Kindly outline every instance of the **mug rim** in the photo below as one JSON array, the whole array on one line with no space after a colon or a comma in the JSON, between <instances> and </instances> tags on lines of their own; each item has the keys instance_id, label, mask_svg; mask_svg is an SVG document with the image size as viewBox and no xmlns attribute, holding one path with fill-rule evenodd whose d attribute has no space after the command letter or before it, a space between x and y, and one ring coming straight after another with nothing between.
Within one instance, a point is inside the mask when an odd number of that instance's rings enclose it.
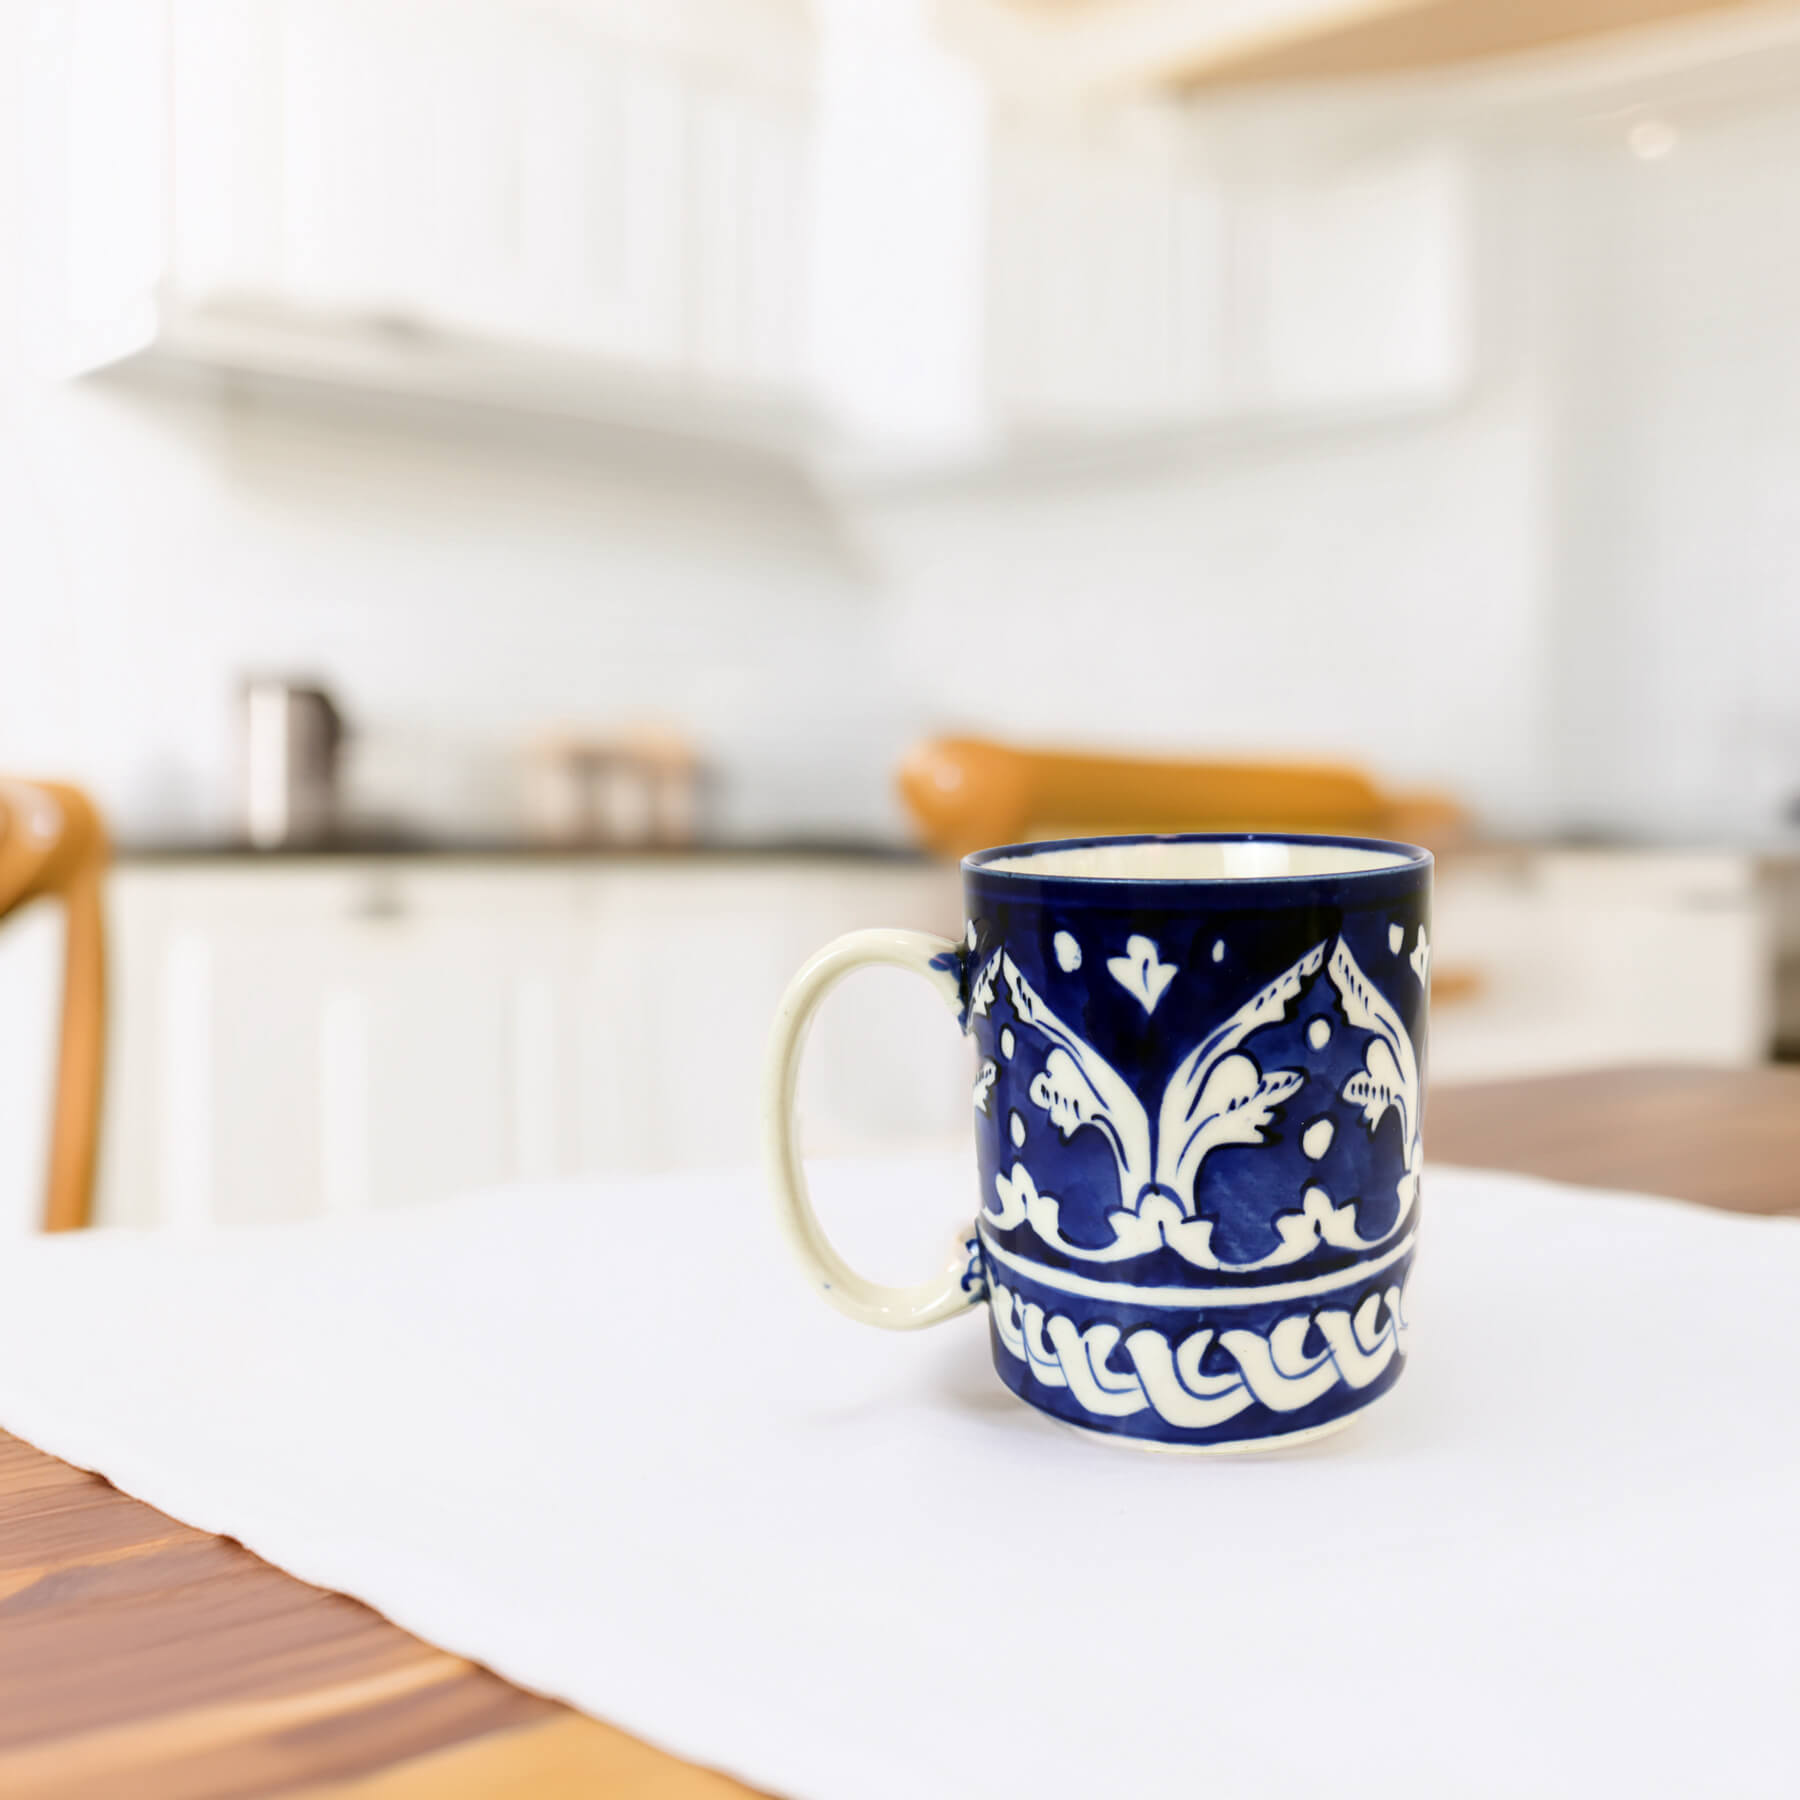
<instances>
[{"instance_id":1,"label":"mug rim","mask_svg":"<svg viewBox=\"0 0 1800 1800\"><path fill-rule=\"evenodd\" d=\"M1382 881L1431 869L1435 856L1427 848L1397 840L1344 835L1291 832L1107 834L1023 842L987 847L962 857L961 870L986 882L1029 884L1071 883L1094 889L1133 890L1152 886L1239 892L1253 885L1295 886ZM1140 875L1078 874L1056 869L1004 869L993 866L1000 860L1074 850L1134 845L1284 845L1346 849L1400 856L1401 860L1354 869L1273 874L1262 870L1235 875L1189 875L1150 871Z\"/></svg>"}]
</instances>

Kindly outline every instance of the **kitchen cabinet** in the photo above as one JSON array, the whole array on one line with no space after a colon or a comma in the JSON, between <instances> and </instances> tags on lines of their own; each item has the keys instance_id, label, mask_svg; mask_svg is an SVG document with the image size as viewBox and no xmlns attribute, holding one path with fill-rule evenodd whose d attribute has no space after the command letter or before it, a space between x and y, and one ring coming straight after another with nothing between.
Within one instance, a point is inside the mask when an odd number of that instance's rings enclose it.
<instances>
[{"instance_id":1,"label":"kitchen cabinet","mask_svg":"<svg viewBox=\"0 0 1800 1800\"><path fill-rule=\"evenodd\" d=\"M1461 990L1433 991L1430 1070L1435 1079L1484 1079L1626 1064L1695 1063L1741 1067L1767 1058L1774 1044L1777 963L1773 871L1754 856L1732 852L1602 849L1515 849L1441 857L1434 892L1434 974L1462 976Z\"/></svg>"},{"instance_id":2,"label":"kitchen cabinet","mask_svg":"<svg viewBox=\"0 0 1800 1800\"><path fill-rule=\"evenodd\" d=\"M997 416L1017 434L1167 430L1198 426L1302 425L1445 406L1462 392L1473 371L1469 225L1473 179L1465 152L1447 140L1341 145L1332 140L1276 155L1199 128L1192 115L1166 103L1009 117L996 129L988 281L989 370Z\"/></svg>"},{"instance_id":3,"label":"kitchen cabinet","mask_svg":"<svg viewBox=\"0 0 1800 1800\"><path fill-rule=\"evenodd\" d=\"M491 0L425 6L414 0L174 0L121 22L117 0L83 0L70 81L69 213L84 223L80 281L71 278L70 361L86 369L135 360L335 392L541 414L788 455L802 434L811 167L810 37L802 17L763 8L751 26L707 8L524 8ZM111 33L130 23L128 54L112 48Z\"/></svg>"},{"instance_id":4,"label":"kitchen cabinet","mask_svg":"<svg viewBox=\"0 0 1800 1800\"><path fill-rule=\"evenodd\" d=\"M1410 135L1313 133L1303 157L1171 98L1035 106L994 99L918 22L901 44L872 9L833 9L827 31L800 9L519 7L486 0L426 7L415 0L173 0L165 10L83 0L70 66L70 148L46 146L46 181L61 167L78 230L68 246L70 364L87 370L138 362L291 391L553 417L796 464L835 493L890 474L963 474L1219 425L1301 427L1448 404L1470 379L1466 180L1460 152Z\"/></svg>"},{"instance_id":5,"label":"kitchen cabinet","mask_svg":"<svg viewBox=\"0 0 1800 1800\"><path fill-rule=\"evenodd\" d=\"M109 1098L97 1215L101 1223L194 1226L406 1205L509 1179L743 1163L756 1157L762 1049L780 992L805 957L836 933L876 922L956 933L961 916L955 872L896 859L718 856L584 859L317 858L274 863L247 858L174 860L122 866L111 883L114 1002ZM936 996L896 971L849 986L823 1015L801 1096L813 1146L823 1152L950 1136L963 1128L972 1069Z\"/></svg>"}]
</instances>

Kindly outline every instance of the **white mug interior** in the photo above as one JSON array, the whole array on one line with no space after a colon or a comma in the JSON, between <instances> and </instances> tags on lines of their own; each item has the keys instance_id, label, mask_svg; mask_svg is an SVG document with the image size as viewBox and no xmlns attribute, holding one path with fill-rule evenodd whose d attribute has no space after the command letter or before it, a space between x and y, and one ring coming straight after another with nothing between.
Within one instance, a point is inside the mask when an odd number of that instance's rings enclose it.
<instances>
[{"instance_id":1,"label":"white mug interior","mask_svg":"<svg viewBox=\"0 0 1800 1800\"><path fill-rule=\"evenodd\" d=\"M1129 839L1009 849L999 854L983 853L970 860L982 874L1017 874L1053 878L1158 881L1305 878L1368 872L1405 866L1417 858L1399 850L1320 840L1250 839Z\"/></svg>"}]
</instances>

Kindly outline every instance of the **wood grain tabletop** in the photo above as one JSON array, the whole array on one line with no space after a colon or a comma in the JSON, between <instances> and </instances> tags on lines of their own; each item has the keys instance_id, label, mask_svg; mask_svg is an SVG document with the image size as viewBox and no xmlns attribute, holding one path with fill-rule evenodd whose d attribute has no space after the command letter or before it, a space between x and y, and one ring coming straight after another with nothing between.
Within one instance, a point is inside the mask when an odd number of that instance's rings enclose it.
<instances>
[{"instance_id":1,"label":"wood grain tabletop","mask_svg":"<svg viewBox=\"0 0 1800 1800\"><path fill-rule=\"evenodd\" d=\"M750 1792L423 1643L356 1602L290 1578L230 1541L181 1525L105 1483L0 1432L0 1794L11 1800L117 1796L137 1800L206 1800L265 1795L370 1800L472 1800L478 1796L620 1796L630 1800L717 1800ZM1619 1071L1433 1091L1427 1125L1432 1158L1653 1193L1744 1212L1800 1211L1800 1069L1717 1071L1672 1068Z\"/></svg>"}]
</instances>

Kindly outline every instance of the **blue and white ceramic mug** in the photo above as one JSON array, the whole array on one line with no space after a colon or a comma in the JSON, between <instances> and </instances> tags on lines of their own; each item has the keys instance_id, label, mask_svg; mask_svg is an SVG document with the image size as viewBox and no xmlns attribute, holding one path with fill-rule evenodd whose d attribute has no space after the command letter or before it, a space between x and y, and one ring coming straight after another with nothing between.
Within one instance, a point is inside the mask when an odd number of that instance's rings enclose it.
<instances>
[{"instance_id":1,"label":"blue and white ceramic mug","mask_svg":"<svg viewBox=\"0 0 1800 1800\"><path fill-rule=\"evenodd\" d=\"M1154 1449L1237 1450L1294 1442L1336 1429L1394 1385L1406 1359L1406 1295L1419 1214L1432 856L1416 847L1363 839L1242 835L1079 840L987 849L963 861L967 926L963 943L900 929L851 933L825 948L795 978L778 1016L768 1067L766 1142L770 1181L799 1258L824 1298L854 1318L890 1328L920 1328L985 1303L999 1378L1021 1398L1069 1425ZM830 1247L810 1204L794 1131L794 1091L807 1023L825 993L848 971L873 962L915 969L936 983L976 1045L974 1104L982 1211L947 1270L912 1289L862 1279Z\"/></svg>"}]
</instances>

